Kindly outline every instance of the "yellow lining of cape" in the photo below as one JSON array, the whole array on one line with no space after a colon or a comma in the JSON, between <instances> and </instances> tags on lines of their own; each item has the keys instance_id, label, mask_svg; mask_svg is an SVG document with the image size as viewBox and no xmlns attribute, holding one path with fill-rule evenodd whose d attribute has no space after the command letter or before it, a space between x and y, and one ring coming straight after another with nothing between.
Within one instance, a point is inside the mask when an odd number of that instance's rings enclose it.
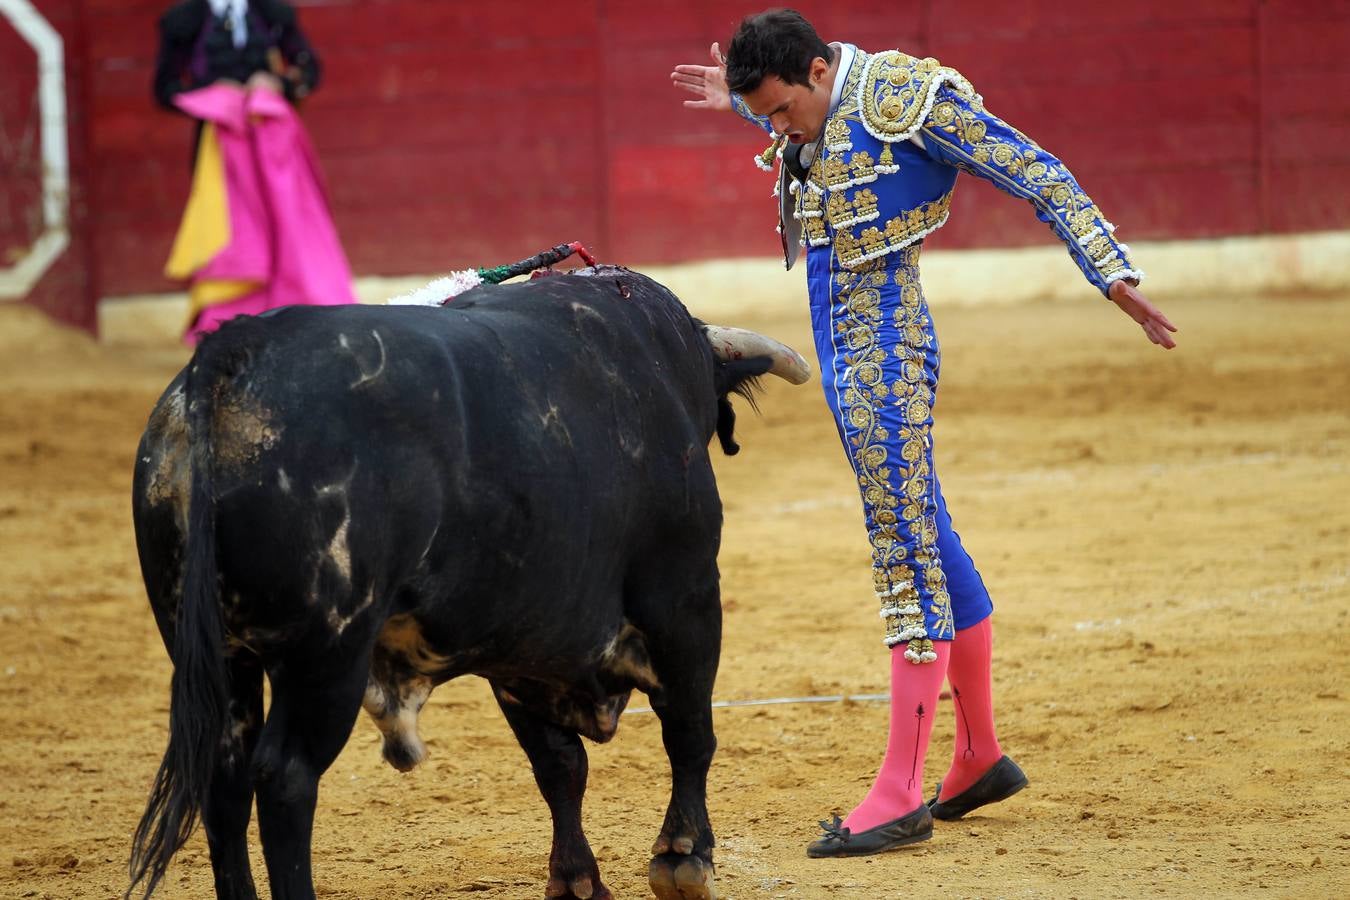
<instances>
[{"instance_id":1,"label":"yellow lining of cape","mask_svg":"<svg viewBox=\"0 0 1350 900\"><path fill-rule=\"evenodd\" d=\"M228 245L231 233L224 167L215 124L207 123L202 130L189 198L164 271L168 277L183 280L190 278Z\"/></svg>"}]
</instances>

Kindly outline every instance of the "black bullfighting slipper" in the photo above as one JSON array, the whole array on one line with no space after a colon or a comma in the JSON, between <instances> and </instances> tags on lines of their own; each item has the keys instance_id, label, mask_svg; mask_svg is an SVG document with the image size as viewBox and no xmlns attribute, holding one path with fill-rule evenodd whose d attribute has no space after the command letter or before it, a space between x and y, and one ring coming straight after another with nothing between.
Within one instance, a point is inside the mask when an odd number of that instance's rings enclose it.
<instances>
[{"instance_id":1,"label":"black bullfighting slipper","mask_svg":"<svg viewBox=\"0 0 1350 900\"><path fill-rule=\"evenodd\" d=\"M933 836L933 816L926 805L921 805L911 813L861 832L854 833L842 826L841 819L836 815L831 822L822 821L818 824L826 833L807 847L807 856L814 858L870 855L928 840Z\"/></svg>"},{"instance_id":2,"label":"black bullfighting slipper","mask_svg":"<svg viewBox=\"0 0 1350 900\"><path fill-rule=\"evenodd\" d=\"M934 796L928 803L933 817L940 820L955 820L982 806L1006 800L1028 785L1028 779L1018 765L1009 756L1005 755L970 787L952 798L940 800L941 782Z\"/></svg>"}]
</instances>

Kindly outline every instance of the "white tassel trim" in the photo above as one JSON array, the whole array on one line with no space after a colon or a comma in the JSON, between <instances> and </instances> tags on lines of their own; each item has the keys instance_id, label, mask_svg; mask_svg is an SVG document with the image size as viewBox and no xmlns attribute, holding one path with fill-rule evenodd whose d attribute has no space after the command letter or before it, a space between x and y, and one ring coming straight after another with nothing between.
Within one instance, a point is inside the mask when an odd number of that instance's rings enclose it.
<instances>
[{"instance_id":1,"label":"white tassel trim","mask_svg":"<svg viewBox=\"0 0 1350 900\"><path fill-rule=\"evenodd\" d=\"M912 604L904 607L896 606L883 607L880 611L880 618L884 619L902 616L913 616L921 614L921 609L916 605Z\"/></svg>"},{"instance_id":2,"label":"white tassel trim","mask_svg":"<svg viewBox=\"0 0 1350 900\"><path fill-rule=\"evenodd\" d=\"M874 166L874 168L877 173L882 174L893 174L899 171L900 166L896 165L885 166L881 165Z\"/></svg>"},{"instance_id":3,"label":"white tassel trim","mask_svg":"<svg viewBox=\"0 0 1350 900\"><path fill-rule=\"evenodd\" d=\"M865 255L855 260L845 261L841 259L840 263L849 269L853 269L869 261L906 248L923 239L943 226L948 219L949 213L943 215L941 220L932 226L908 238L899 244L889 245Z\"/></svg>"},{"instance_id":4,"label":"white tassel trim","mask_svg":"<svg viewBox=\"0 0 1350 900\"><path fill-rule=\"evenodd\" d=\"M872 183L877 180L877 174L856 178L834 185L829 185L829 190L837 192L855 186ZM874 166L874 172L879 171ZM819 192L823 193L823 189Z\"/></svg>"},{"instance_id":5,"label":"white tassel trim","mask_svg":"<svg viewBox=\"0 0 1350 900\"><path fill-rule=\"evenodd\" d=\"M831 223L836 230L854 225L872 221L877 219L881 216L878 210L871 213L836 222Z\"/></svg>"},{"instance_id":6,"label":"white tassel trim","mask_svg":"<svg viewBox=\"0 0 1350 900\"><path fill-rule=\"evenodd\" d=\"M757 154L753 157L756 167L765 172L771 172L773 169L772 163L765 162L762 158L760 154Z\"/></svg>"},{"instance_id":7,"label":"white tassel trim","mask_svg":"<svg viewBox=\"0 0 1350 900\"><path fill-rule=\"evenodd\" d=\"M472 269L468 269L453 272L449 275L435 280L419 289L386 300L387 305L413 305L440 306L443 302L483 283L477 271Z\"/></svg>"},{"instance_id":8,"label":"white tassel trim","mask_svg":"<svg viewBox=\"0 0 1350 900\"><path fill-rule=\"evenodd\" d=\"M793 218L798 220L823 217L823 213L818 210L807 210L799 213L794 210Z\"/></svg>"},{"instance_id":9,"label":"white tassel trim","mask_svg":"<svg viewBox=\"0 0 1350 900\"><path fill-rule=\"evenodd\" d=\"M907 648L904 654L904 658L914 664L930 663L937 659L937 654L933 651L925 651L921 653L917 653L913 650Z\"/></svg>"},{"instance_id":10,"label":"white tassel trim","mask_svg":"<svg viewBox=\"0 0 1350 900\"><path fill-rule=\"evenodd\" d=\"M937 92L944 84L951 83L959 90L963 89L973 94L973 88L965 78L953 70L949 70L936 75L929 85L920 116L916 119L916 124L904 132L895 134L885 134L874 130L871 123L866 115L859 116L865 128L873 137L884 142L894 143L912 139L926 123L935 102ZM857 88L856 102L859 110L864 109L864 96L866 91L875 85L875 78L871 77L871 67L870 62Z\"/></svg>"},{"instance_id":11,"label":"white tassel trim","mask_svg":"<svg viewBox=\"0 0 1350 900\"><path fill-rule=\"evenodd\" d=\"M1138 283L1142 283L1145 276L1144 270L1132 269L1123 269L1106 277L1105 282L1108 286L1116 281L1128 278L1133 278Z\"/></svg>"},{"instance_id":12,"label":"white tassel trim","mask_svg":"<svg viewBox=\"0 0 1350 900\"><path fill-rule=\"evenodd\" d=\"M1079 246L1084 248L1094 239L1098 236L1103 234L1101 227L1095 227L1084 236L1078 239Z\"/></svg>"},{"instance_id":13,"label":"white tassel trim","mask_svg":"<svg viewBox=\"0 0 1350 900\"><path fill-rule=\"evenodd\" d=\"M822 237L811 238L809 242L809 246L816 247L828 245L830 242L830 238L826 236ZM804 239L802 246L808 246Z\"/></svg>"},{"instance_id":14,"label":"white tassel trim","mask_svg":"<svg viewBox=\"0 0 1350 900\"><path fill-rule=\"evenodd\" d=\"M839 152L852 149L853 145L851 141L846 141L838 143L826 145L826 150L833 152Z\"/></svg>"}]
</instances>

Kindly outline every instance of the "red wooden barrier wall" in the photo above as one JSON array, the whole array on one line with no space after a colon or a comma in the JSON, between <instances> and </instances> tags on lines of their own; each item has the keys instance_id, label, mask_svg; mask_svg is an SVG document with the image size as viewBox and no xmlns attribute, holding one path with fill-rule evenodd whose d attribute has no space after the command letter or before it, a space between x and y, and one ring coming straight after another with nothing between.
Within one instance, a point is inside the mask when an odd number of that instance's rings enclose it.
<instances>
[{"instance_id":1,"label":"red wooden barrier wall","mask_svg":"<svg viewBox=\"0 0 1350 900\"><path fill-rule=\"evenodd\" d=\"M84 44L84 17L79 0L43 0L36 5L48 24L61 35L64 45L66 89L66 128L69 175L68 218L69 245L25 296L26 301L67 322L88 329L94 328L96 309L95 218L89 193L92 169L89 157L89 118L84 88L91 63ZM7 19L0 17L0 265L9 266L28 254L31 246L44 232L42 183L43 164L38 96L38 63L34 48L17 34Z\"/></svg>"},{"instance_id":2,"label":"red wooden barrier wall","mask_svg":"<svg viewBox=\"0 0 1350 900\"><path fill-rule=\"evenodd\" d=\"M301 0L301 21L325 64L325 82L302 110L324 163L340 232L358 274L414 273L511 260L566 238L587 241L606 259L633 264L776 253L769 179L749 163L763 137L733 117L684 110L667 77L673 63L704 60L710 40L726 40L750 5L719 0L687 0L680 4L586 0L565 4L526 0ZM798 4L825 37L937 57L967 74L991 108L1062 157L1129 240L1350 228L1350 8L1348 0L1126 0L1114 4L973 0L805 0ZM149 89L160 0L36 0L66 36L76 190L88 239L67 253L85 268L84 298L169 288L159 275L187 189L189 124L154 108ZM951 222L932 242L943 247L1016 246L1052 240L1024 206L963 175ZM0 81L0 110L32 86Z\"/></svg>"}]
</instances>

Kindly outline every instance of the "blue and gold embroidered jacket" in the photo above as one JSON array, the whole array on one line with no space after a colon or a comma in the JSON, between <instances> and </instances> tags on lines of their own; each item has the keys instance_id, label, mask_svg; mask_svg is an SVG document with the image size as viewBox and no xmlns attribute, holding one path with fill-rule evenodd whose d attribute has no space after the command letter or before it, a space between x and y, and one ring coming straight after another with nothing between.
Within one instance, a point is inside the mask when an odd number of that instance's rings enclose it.
<instances>
[{"instance_id":1,"label":"blue and gold embroidered jacket","mask_svg":"<svg viewBox=\"0 0 1350 900\"><path fill-rule=\"evenodd\" d=\"M825 122L820 148L803 184L785 179L795 196L783 201L802 228L801 243L816 252L834 252L838 265L851 269L906 248L941 227L947 219L958 169L977 175L1010 194L1029 201L1037 214L1066 245L1085 277L1105 294L1112 282L1123 278L1142 279L1143 273L1130 262L1128 246L1113 238L1114 226L1106 220L1061 161L984 108L982 99L962 75L930 58L919 59L897 51L869 54L859 51L848 70L839 105ZM733 108L744 117L772 133L767 120L753 115L739 96L732 95ZM783 149L780 138L756 160L765 169Z\"/></svg>"}]
</instances>

